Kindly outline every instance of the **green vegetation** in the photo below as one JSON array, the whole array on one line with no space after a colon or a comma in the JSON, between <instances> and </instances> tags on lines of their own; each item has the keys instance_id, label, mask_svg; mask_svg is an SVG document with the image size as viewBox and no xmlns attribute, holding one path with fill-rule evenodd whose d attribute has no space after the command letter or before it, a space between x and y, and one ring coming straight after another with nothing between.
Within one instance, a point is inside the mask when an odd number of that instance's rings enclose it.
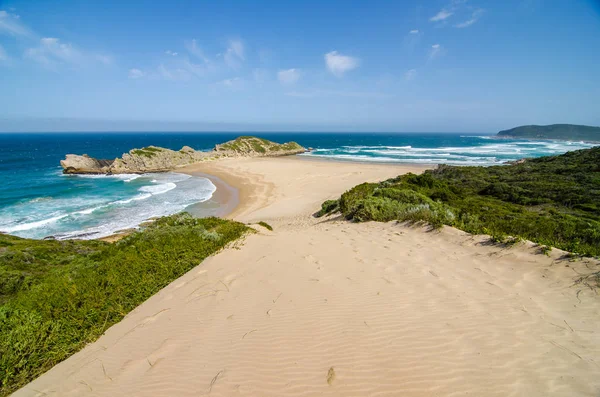
<instances>
[{"instance_id":1,"label":"green vegetation","mask_svg":"<svg viewBox=\"0 0 600 397\"><path fill-rule=\"evenodd\" d=\"M156 147L152 146L150 146L145 148L139 149L135 149L131 151L132 154L142 156L149 158L155 157L154 156L158 153L163 151L163 149L161 148Z\"/></svg>"},{"instance_id":2,"label":"green vegetation","mask_svg":"<svg viewBox=\"0 0 600 397\"><path fill-rule=\"evenodd\" d=\"M552 247L547 246L545 245L541 245L540 248L540 252L545 255L549 257L552 250Z\"/></svg>"},{"instance_id":3,"label":"green vegetation","mask_svg":"<svg viewBox=\"0 0 600 397\"><path fill-rule=\"evenodd\" d=\"M518 127L498 132L498 136L505 137L523 138L546 139L573 140L579 140L596 142L600 142L600 127L585 126L581 125L561 124L556 124L554 125L543 126L531 125Z\"/></svg>"},{"instance_id":4,"label":"green vegetation","mask_svg":"<svg viewBox=\"0 0 600 397\"><path fill-rule=\"evenodd\" d=\"M159 219L146 228L112 244L98 241L46 241L23 239L7 235L0 235L0 395L7 395L38 376L96 339L133 309L161 289L208 257L251 230L241 223L214 218L196 219L185 213Z\"/></svg>"},{"instance_id":5,"label":"green vegetation","mask_svg":"<svg viewBox=\"0 0 600 397\"><path fill-rule=\"evenodd\" d=\"M247 136L240 136L234 140L218 145L215 149L218 151L226 150L227 151L232 151L241 154L253 153L266 154L285 151L303 151L303 147L295 142L290 142L283 144L276 143L262 138Z\"/></svg>"},{"instance_id":6,"label":"green vegetation","mask_svg":"<svg viewBox=\"0 0 600 397\"><path fill-rule=\"evenodd\" d=\"M489 167L464 167L442 166L419 175L407 174L379 183L365 183L357 186L342 195L338 202L326 201L317 215L340 211L346 218L358 221L386 221L395 220L428 223L435 227L449 225L474 234L490 234L495 241L506 243L517 242L524 239L587 256L600 256L600 147L590 149L570 152L563 155L529 160L519 164Z\"/></svg>"},{"instance_id":7,"label":"green vegetation","mask_svg":"<svg viewBox=\"0 0 600 397\"><path fill-rule=\"evenodd\" d=\"M327 200L322 204L321 208L316 214L317 217L319 217L330 214L339 210L339 200Z\"/></svg>"},{"instance_id":8,"label":"green vegetation","mask_svg":"<svg viewBox=\"0 0 600 397\"><path fill-rule=\"evenodd\" d=\"M267 229L270 231L273 231L273 227L269 224L263 221L259 221L261 222L258 222L258 224Z\"/></svg>"}]
</instances>

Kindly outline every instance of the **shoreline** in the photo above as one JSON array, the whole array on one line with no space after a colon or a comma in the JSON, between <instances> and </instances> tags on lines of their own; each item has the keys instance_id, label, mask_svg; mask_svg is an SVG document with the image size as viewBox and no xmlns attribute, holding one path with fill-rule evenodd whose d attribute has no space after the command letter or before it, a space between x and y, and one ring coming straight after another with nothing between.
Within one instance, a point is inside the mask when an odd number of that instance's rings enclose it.
<instances>
[{"instance_id":1,"label":"shoreline","mask_svg":"<svg viewBox=\"0 0 600 397\"><path fill-rule=\"evenodd\" d=\"M419 173L434 167L424 164L384 163L353 161L339 161L335 159L327 159L295 155L293 156L258 158L239 158L219 159L212 161L190 165L177 169L178 172L194 176L205 177L223 184L220 189L232 189L237 191L237 203L232 205L227 195L221 203L229 208L221 216L231 219L246 221L257 221L261 220L256 214L281 198L276 189L279 181L275 181L263 173L239 172L246 164L259 165L268 169L270 163L275 163L284 168L296 169L303 166L312 169L335 170L331 177L335 177L335 171L341 171L352 174L359 174L363 172L374 172L382 178L366 176L366 180L361 182L370 181L374 182L394 177L405 172ZM327 192L313 204L317 206L313 212L317 211L323 201L336 195L339 190L332 190L331 194ZM343 185L343 189L340 193L355 186L351 183ZM278 218L267 213L267 219ZM313 195L319 196L319 192L315 191Z\"/></svg>"}]
</instances>

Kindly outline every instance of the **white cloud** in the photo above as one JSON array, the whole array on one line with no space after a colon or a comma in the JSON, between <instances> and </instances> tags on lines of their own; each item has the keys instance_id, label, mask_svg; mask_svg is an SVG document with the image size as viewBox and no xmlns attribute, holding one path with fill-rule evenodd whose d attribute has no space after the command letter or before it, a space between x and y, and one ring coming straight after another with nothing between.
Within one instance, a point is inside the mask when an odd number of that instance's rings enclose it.
<instances>
[{"instance_id":1,"label":"white cloud","mask_svg":"<svg viewBox=\"0 0 600 397\"><path fill-rule=\"evenodd\" d=\"M62 44L58 38L41 38L39 47L31 48L25 51L25 56L39 63L50 66L59 63L80 63L82 57L78 50L74 49L71 44Z\"/></svg>"},{"instance_id":2,"label":"white cloud","mask_svg":"<svg viewBox=\"0 0 600 397\"><path fill-rule=\"evenodd\" d=\"M174 52L170 50L166 50L165 53L167 55L172 56L176 56L179 54L176 52Z\"/></svg>"},{"instance_id":3,"label":"white cloud","mask_svg":"<svg viewBox=\"0 0 600 397\"><path fill-rule=\"evenodd\" d=\"M32 32L24 25L22 24L18 15L9 13L0 9L0 34L4 33L13 36L32 36Z\"/></svg>"},{"instance_id":4,"label":"white cloud","mask_svg":"<svg viewBox=\"0 0 600 397\"><path fill-rule=\"evenodd\" d=\"M439 44L433 44L430 51L429 56L430 59L433 59L443 54L444 50L442 46Z\"/></svg>"},{"instance_id":5,"label":"white cloud","mask_svg":"<svg viewBox=\"0 0 600 397\"><path fill-rule=\"evenodd\" d=\"M206 63L201 64L197 64L190 61L186 59L187 60L184 60L182 64L182 68L183 68L189 72L197 77L205 77L211 69L210 65L204 64Z\"/></svg>"},{"instance_id":6,"label":"white cloud","mask_svg":"<svg viewBox=\"0 0 600 397\"><path fill-rule=\"evenodd\" d=\"M437 14L430 18L430 21L434 22L443 21L445 20L454 14L454 12L445 9L441 9Z\"/></svg>"},{"instance_id":7,"label":"white cloud","mask_svg":"<svg viewBox=\"0 0 600 397\"><path fill-rule=\"evenodd\" d=\"M359 60L360 59L340 54L336 51L332 51L324 55L327 69L333 74L338 77L340 77L346 72L354 69L359 66Z\"/></svg>"},{"instance_id":8,"label":"white cloud","mask_svg":"<svg viewBox=\"0 0 600 397\"><path fill-rule=\"evenodd\" d=\"M483 15L484 11L483 9L476 9L472 14L470 19L464 22L455 25L456 28L465 28L470 26L477 22L482 15Z\"/></svg>"},{"instance_id":9,"label":"white cloud","mask_svg":"<svg viewBox=\"0 0 600 397\"><path fill-rule=\"evenodd\" d=\"M198 45L196 40L192 39L191 41L185 43L185 46L188 52L192 55L201 60L205 63L208 64L209 62L208 58L204 55L204 53L200 47Z\"/></svg>"},{"instance_id":10,"label":"white cloud","mask_svg":"<svg viewBox=\"0 0 600 397\"><path fill-rule=\"evenodd\" d=\"M278 73L278 80L283 84L285 84L290 85L295 83L299 80L301 75L299 70L294 68L286 70L280 70Z\"/></svg>"},{"instance_id":11,"label":"white cloud","mask_svg":"<svg viewBox=\"0 0 600 397\"><path fill-rule=\"evenodd\" d=\"M404 76L406 81L411 81L415 79L417 74L417 70L415 69L411 69L406 72L405 72Z\"/></svg>"},{"instance_id":12,"label":"white cloud","mask_svg":"<svg viewBox=\"0 0 600 397\"><path fill-rule=\"evenodd\" d=\"M24 54L25 57L48 67L54 67L60 64L83 65L93 63L100 63L105 65L109 65L113 63L112 57L102 54L90 53L84 52L76 48L71 44L61 43L59 38L48 37L39 39L39 46L27 49Z\"/></svg>"},{"instance_id":13,"label":"white cloud","mask_svg":"<svg viewBox=\"0 0 600 397\"><path fill-rule=\"evenodd\" d=\"M145 73L139 69L135 68L133 68L129 70L128 77L131 79L137 79L141 78L145 76Z\"/></svg>"},{"instance_id":14,"label":"white cloud","mask_svg":"<svg viewBox=\"0 0 600 397\"><path fill-rule=\"evenodd\" d=\"M418 34L419 32L419 30L417 29L413 29L412 31L411 29L409 33L412 34Z\"/></svg>"},{"instance_id":15,"label":"white cloud","mask_svg":"<svg viewBox=\"0 0 600 397\"><path fill-rule=\"evenodd\" d=\"M231 40L227 49L223 57L225 62L229 67L234 69L238 69L245 58L244 55L244 47L243 43L239 40Z\"/></svg>"}]
</instances>

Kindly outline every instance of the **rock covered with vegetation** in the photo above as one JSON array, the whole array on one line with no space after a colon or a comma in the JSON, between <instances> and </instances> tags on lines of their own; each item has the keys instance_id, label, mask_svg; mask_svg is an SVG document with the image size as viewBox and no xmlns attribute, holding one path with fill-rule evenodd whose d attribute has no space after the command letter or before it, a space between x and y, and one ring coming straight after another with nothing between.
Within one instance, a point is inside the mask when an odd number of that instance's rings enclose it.
<instances>
[{"instance_id":1,"label":"rock covered with vegetation","mask_svg":"<svg viewBox=\"0 0 600 397\"><path fill-rule=\"evenodd\" d=\"M569 140L581 141L600 142L600 127L566 124L556 124L544 126L534 125L523 126L501 131L497 135L500 137L507 137L533 139L546 139Z\"/></svg>"},{"instance_id":2,"label":"rock covered with vegetation","mask_svg":"<svg viewBox=\"0 0 600 397\"><path fill-rule=\"evenodd\" d=\"M203 260L252 230L241 223L215 218L196 219L185 213L159 219L146 228L112 244L108 242L72 240L65 241L24 239L0 233L0 396L8 395L101 336L110 326L118 322L130 311L171 282L199 264Z\"/></svg>"},{"instance_id":3,"label":"rock covered with vegetation","mask_svg":"<svg viewBox=\"0 0 600 397\"><path fill-rule=\"evenodd\" d=\"M281 156L303 153L307 150L295 142L281 144L257 137L244 136L217 146L210 152L197 151L187 146L178 151L152 146L140 149L133 149L119 158L112 160L101 160L92 158L86 155L79 155L69 154L60 163L65 174L112 174L166 172L184 166L208 160L224 157L248 157Z\"/></svg>"},{"instance_id":4,"label":"rock covered with vegetation","mask_svg":"<svg viewBox=\"0 0 600 397\"><path fill-rule=\"evenodd\" d=\"M178 151L152 146L140 149L134 149L125 154L120 158L112 160L98 160L85 155L80 156L71 154L67 155L60 163L63 168L63 173L68 174L114 174L135 173L164 172L172 170L175 168L199 162L208 157L208 153L193 150L187 146Z\"/></svg>"},{"instance_id":5,"label":"rock covered with vegetation","mask_svg":"<svg viewBox=\"0 0 600 397\"><path fill-rule=\"evenodd\" d=\"M303 153L307 150L296 142L290 142L282 144L276 143L262 138L247 136L242 136L231 141L221 144L216 145L213 151L222 156L246 156L250 157L271 156L283 156Z\"/></svg>"},{"instance_id":6,"label":"rock covered with vegetation","mask_svg":"<svg viewBox=\"0 0 600 397\"><path fill-rule=\"evenodd\" d=\"M588 256L600 256L600 146L595 148L570 152L562 155L527 160L518 164L488 167L466 167L444 166L417 175L409 173L380 183L364 183L353 188L345 193L337 200L326 201L318 215L340 212L347 218L358 221L386 221L395 220L419 222L423 221L435 226L449 225L474 234L488 234L499 240L506 236L520 237L545 245Z\"/></svg>"}]
</instances>

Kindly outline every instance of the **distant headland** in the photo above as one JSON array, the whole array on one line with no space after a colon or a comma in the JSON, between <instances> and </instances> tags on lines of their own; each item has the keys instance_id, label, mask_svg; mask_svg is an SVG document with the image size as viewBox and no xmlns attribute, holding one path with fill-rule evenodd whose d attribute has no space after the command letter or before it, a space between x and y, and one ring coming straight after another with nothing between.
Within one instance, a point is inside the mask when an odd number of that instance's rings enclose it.
<instances>
[{"instance_id":1,"label":"distant headland","mask_svg":"<svg viewBox=\"0 0 600 397\"><path fill-rule=\"evenodd\" d=\"M271 157L293 155L308 151L296 142L289 142L281 144L264 139L250 136L242 136L231 141L216 145L212 151L197 151L188 146L184 146L181 150L177 151L159 147L151 146L140 149L133 149L119 158L112 160L96 159L86 155L67 154L65 159L60 161L64 174L138 174L154 172L167 172L176 168L200 162L225 157Z\"/></svg>"},{"instance_id":2,"label":"distant headland","mask_svg":"<svg viewBox=\"0 0 600 397\"><path fill-rule=\"evenodd\" d=\"M506 130L501 131L496 135L499 137L508 137L532 139L547 139L568 140L581 141L600 142L600 127L589 126L568 124L555 124L545 126L533 125L521 126Z\"/></svg>"}]
</instances>

